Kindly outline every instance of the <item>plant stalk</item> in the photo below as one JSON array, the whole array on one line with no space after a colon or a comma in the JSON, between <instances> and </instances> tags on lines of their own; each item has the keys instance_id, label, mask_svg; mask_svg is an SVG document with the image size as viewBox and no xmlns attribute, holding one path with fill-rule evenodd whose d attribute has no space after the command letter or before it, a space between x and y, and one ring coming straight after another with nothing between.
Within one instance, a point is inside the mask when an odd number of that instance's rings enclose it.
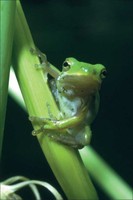
<instances>
[{"instance_id":1,"label":"plant stalk","mask_svg":"<svg viewBox=\"0 0 133 200\"><path fill-rule=\"evenodd\" d=\"M16 6L16 2L15 0L13 1L0 1L0 13L1 17L0 24L0 158L1 156L2 147L3 139L4 127L6 111L7 99L8 89L9 73L11 61L12 47L14 30L14 26L12 24L14 23L15 17Z\"/></svg>"}]
</instances>

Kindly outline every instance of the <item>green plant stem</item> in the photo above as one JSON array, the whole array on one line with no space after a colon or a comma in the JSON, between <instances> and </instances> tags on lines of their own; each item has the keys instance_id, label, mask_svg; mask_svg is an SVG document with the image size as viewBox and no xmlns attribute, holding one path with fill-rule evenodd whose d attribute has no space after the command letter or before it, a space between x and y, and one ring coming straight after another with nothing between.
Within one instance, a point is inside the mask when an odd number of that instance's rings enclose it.
<instances>
[{"instance_id":1,"label":"green plant stem","mask_svg":"<svg viewBox=\"0 0 133 200\"><path fill-rule=\"evenodd\" d=\"M19 1L17 1L17 5L16 26L14 43L13 58L13 63L16 74L20 87L28 112L30 116L49 117L49 111L48 106L54 116L58 116L58 110L46 82L46 79L43 74L42 70L36 70L34 66L39 63L38 58L30 53L30 48L35 48L32 38L20 5ZM64 191L68 199L88 199L86 200L93 199L97 199L98 197L86 170L83 164L79 155L78 151L55 142L43 133L38 135L38 139L42 149L48 161L50 166L54 173L57 179ZM33 123L34 128L38 128L34 125Z\"/></svg>"},{"instance_id":2,"label":"green plant stem","mask_svg":"<svg viewBox=\"0 0 133 200\"><path fill-rule=\"evenodd\" d=\"M0 158L1 156L2 146L3 138L4 126L6 109L7 99L8 87L9 73L11 61L12 46L13 40L14 29L13 22L14 24L16 6L16 2L15 0L13 1L0 1L0 13L1 17L0 24Z\"/></svg>"},{"instance_id":3,"label":"green plant stem","mask_svg":"<svg viewBox=\"0 0 133 200\"><path fill-rule=\"evenodd\" d=\"M133 199L133 191L123 179L109 166L107 164L90 146L88 147L86 147L82 150L80 150L80 153L83 161L86 167L90 173L91 175L99 185L108 195L112 199L126 200L130 200Z\"/></svg>"}]
</instances>

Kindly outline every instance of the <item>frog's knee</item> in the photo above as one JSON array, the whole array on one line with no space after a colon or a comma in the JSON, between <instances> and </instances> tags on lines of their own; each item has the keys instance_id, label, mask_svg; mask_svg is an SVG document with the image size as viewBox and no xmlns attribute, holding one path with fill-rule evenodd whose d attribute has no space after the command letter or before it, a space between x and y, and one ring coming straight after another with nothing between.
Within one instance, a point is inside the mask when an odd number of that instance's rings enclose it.
<instances>
[{"instance_id":1,"label":"frog's knee","mask_svg":"<svg viewBox=\"0 0 133 200\"><path fill-rule=\"evenodd\" d=\"M86 146L86 145L90 144L92 133L90 127L86 126L83 131L82 129L79 133L79 134L76 135L76 139L78 144L82 146Z\"/></svg>"}]
</instances>

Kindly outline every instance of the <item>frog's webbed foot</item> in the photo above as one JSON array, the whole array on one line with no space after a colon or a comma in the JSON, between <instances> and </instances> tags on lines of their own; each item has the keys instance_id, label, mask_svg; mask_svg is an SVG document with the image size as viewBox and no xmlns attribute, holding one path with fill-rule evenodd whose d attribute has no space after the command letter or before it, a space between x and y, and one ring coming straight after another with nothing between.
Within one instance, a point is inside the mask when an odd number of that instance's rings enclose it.
<instances>
[{"instance_id":1,"label":"frog's webbed foot","mask_svg":"<svg viewBox=\"0 0 133 200\"><path fill-rule=\"evenodd\" d=\"M47 56L43 53L37 48L36 49L32 48L31 47L30 52L34 55L35 55L39 57L41 61L41 63L47 63L48 61L47 60Z\"/></svg>"},{"instance_id":2,"label":"frog's webbed foot","mask_svg":"<svg viewBox=\"0 0 133 200\"><path fill-rule=\"evenodd\" d=\"M64 133L64 134L59 132L55 134L55 132L50 132L49 131L48 136L55 141L59 142L66 145L71 146L71 147L80 149L84 147L84 145L79 143L75 140L75 136L74 138L73 136L68 134L69 133Z\"/></svg>"},{"instance_id":3,"label":"frog's webbed foot","mask_svg":"<svg viewBox=\"0 0 133 200\"><path fill-rule=\"evenodd\" d=\"M43 53L37 48L35 49L31 48L30 51L33 55L37 55L40 60L40 64L35 64L36 69L43 69L45 73L49 73L52 77L57 78L59 76L60 72L59 70L54 67L52 67L52 65L48 62L47 57L44 53Z\"/></svg>"},{"instance_id":4,"label":"frog's webbed foot","mask_svg":"<svg viewBox=\"0 0 133 200\"><path fill-rule=\"evenodd\" d=\"M52 119L42 117L30 116L29 115L29 120L35 124L41 126L45 124L45 122L46 124L48 120L49 121Z\"/></svg>"},{"instance_id":5,"label":"frog's webbed foot","mask_svg":"<svg viewBox=\"0 0 133 200\"><path fill-rule=\"evenodd\" d=\"M64 132L57 132L56 134L53 132L48 133L48 136L52 138L54 140L62 143L72 147L75 148L81 149L82 148L90 143L92 134L91 130L89 126L86 126L81 128L79 127L76 129L68 129Z\"/></svg>"},{"instance_id":6,"label":"frog's webbed foot","mask_svg":"<svg viewBox=\"0 0 133 200\"><path fill-rule=\"evenodd\" d=\"M35 49L31 48L30 51L32 54L38 56L38 57L40 60L40 64L35 64L35 68L38 69L43 69L45 72L45 70L48 71L45 69L49 68L50 65L47 59L47 56L43 53L37 48Z\"/></svg>"}]
</instances>

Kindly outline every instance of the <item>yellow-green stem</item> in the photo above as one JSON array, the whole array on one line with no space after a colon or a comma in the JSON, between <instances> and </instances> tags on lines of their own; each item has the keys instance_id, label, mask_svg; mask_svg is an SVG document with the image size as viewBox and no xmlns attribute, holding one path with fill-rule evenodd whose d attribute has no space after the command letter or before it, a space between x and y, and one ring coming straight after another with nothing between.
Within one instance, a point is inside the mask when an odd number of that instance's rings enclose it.
<instances>
[{"instance_id":1,"label":"yellow-green stem","mask_svg":"<svg viewBox=\"0 0 133 200\"><path fill-rule=\"evenodd\" d=\"M13 63L14 67L21 90L24 98L27 109L30 116L49 117L48 109L47 105L49 104L51 111L54 116L58 115L58 110L50 91L47 85L46 80L41 70L36 70L34 66L39 62L38 58L30 53L30 47L35 48L32 38L20 5L18 0L17 4L16 27L15 34L13 56ZM87 199L85 200L94 199L98 199L96 192L94 188L86 170L77 151L73 149L55 142L51 140L48 136L42 133L43 134L38 135L38 139L42 149L48 161L50 166L54 173L57 179L64 191L68 199ZM43 176L45 176L45 169ZM34 128L36 128L34 125L33 123ZM28 118L27 121L28 124Z\"/></svg>"}]
</instances>

